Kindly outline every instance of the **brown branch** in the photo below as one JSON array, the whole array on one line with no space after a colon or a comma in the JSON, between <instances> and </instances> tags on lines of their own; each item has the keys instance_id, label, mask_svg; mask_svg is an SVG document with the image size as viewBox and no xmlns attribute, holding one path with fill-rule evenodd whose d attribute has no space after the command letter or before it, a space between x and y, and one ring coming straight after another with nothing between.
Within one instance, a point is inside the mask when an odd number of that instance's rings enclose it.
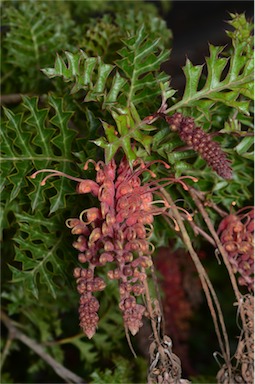
<instances>
[{"instance_id":1,"label":"brown branch","mask_svg":"<svg viewBox=\"0 0 255 384\"><path fill-rule=\"evenodd\" d=\"M58 362L47 353L45 351L43 347L35 341L27 336L16 328L13 321L1 310L1 320L7 328L10 334L10 338L19 340L27 346L43 359L45 362L51 366L58 376L62 378L65 382L70 383L80 383L84 384L86 382L82 378L78 376L66 368Z\"/></svg>"},{"instance_id":2,"label":"brown branch","mask_svg":"<svg viewBox=\"0 0 255 384\"><path fill-rule=\"evenodd\" d=\"M21 102L22 101L22 97L21 94L9 94L5 95L0 95L0 105L17 104Z\"/></svg>"}]
</instances>

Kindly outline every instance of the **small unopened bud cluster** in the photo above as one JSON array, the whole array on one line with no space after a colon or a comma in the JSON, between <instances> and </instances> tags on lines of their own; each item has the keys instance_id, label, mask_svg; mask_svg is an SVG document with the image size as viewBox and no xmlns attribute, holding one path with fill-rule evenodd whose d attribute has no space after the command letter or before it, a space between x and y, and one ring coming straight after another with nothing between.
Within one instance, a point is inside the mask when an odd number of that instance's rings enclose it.
<instances>
[{"instance_id":1,"label":"small unopened bud cluster","mask_svg":"<svg viewBox=\"0 0 255 384\"><path fill-rule=\"evenodd\" d=\"M212 141L211 136L200 128L195 126L194 119L189 117L185 117L180 113L176 113L171 116L169 116L162 114L165 119L170 126L173 131L177 131L181 139L190 146L191 146L193 150L199 153L201 157L205 160L212 169L222 177L229 180L232 176L232 171L229 165L229 160L227 160L226 154L221 150L220 145L216 142Z\"/></svg>"},{"instance_id":2,"label":"small unopened bud cluster","mask_svg":"<svg viewBox=\"0 0 255 384\"><path fill-rule=\"evenodd\" d=\"M240 285L245 285L251 290L253 290L254 284L254 208L245 214L233 214L229 215L222 220L219 226L218 231L222 243L228 255L230 263L232 264L234 273L239 273L238 281Z\"/></svg>"},{"instance_id":3,"label":"small unopened bud cluster","mask_svg":"<svg viewBox=\"0 0 255 384\"><path fill-rule=\"evenodd\" d=\"M153 215L162 213L166 208L160 208L153 205L153 197L150 184L141 185L140 174L146 170L154 176L144 163L137 161L134 165L134 169L131 169L125 157L117 167L113 159L108 165L101 162L95 163L95 168L97 172L96 181L84 180L78 183L77 192L81 194L90 192L98 198L100 207L87 209L81 212L80 217L68 219L66 223L73 235L79 235L73 245L79 252L78 259L81 264L86 264L86 268L75 267L74 273L77 283L77 289L80 295L80 325L86 335L90 338L94 335L99 319L98 315L99 303L93 294L104 289L106 285L104 279L95 275L95 269L110 263L112 267L107 274L108 279L119 281L120 302L119 307L123 314L124 323L134 336L142 325L142 320L145 310L144 305L138 304L136 298L144 293L144 282L147 278L145 270L152 265L150 256L154 249L148 239L152 231ZM152 183L155 189L155 183Z\"/></svg>"}]
</instances>

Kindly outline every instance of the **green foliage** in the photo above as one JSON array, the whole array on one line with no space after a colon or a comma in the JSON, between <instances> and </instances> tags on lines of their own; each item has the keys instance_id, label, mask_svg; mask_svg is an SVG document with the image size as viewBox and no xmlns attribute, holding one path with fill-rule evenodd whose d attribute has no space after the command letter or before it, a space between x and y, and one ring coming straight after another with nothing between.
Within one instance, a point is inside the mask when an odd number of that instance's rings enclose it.
<instances>
[{"instance_id":1,"label":"green foliage","mask_svg":"<svg viewBox=\"0 0 255 384\"><path fill-rule=\"evenodd\" d=\"M16 113L4 107L6 117L4 129L1 132L1 143L2 153L1 164L3 188L4 189L2 199L7 203L11 203L14 199L18 198L21 204L26 201L28 183L27 177L31 175L34 168L39 169L45 166L49 168L54 164L59 163L59 170L67 173L71 171L72 155L71 149L73 140L75 136L75 132L69 129L67 125L73 112L63 111L63 100L53 97L49 97L49 108L38 108L38 98L33 98L23 97L24 103L23 113ZM72 194L73 190L62 180L57 180L53 183L55 190L55 194L51 194L50 201L50 212L53 212L63 207L65 203L64 197L68 192ZM45 198L43 191L36 188L30 190L28 194L31 202L32 210L39 207L43 202ZM29 183L35 183L30 179ZM54 110L49 110L51 106ZM38 178L42 180L42 175Z\"/></svg>"},{"instance_id":2,"label":"green foliage","mask_svg":"<svg viewBox=\"0 0 255 384\"><path fill-rule=\"evenodd\" d=\"M124 87L124 93L126 97L125 104L129 106L132 104L136 105L142 102L146 103L149 98L159 95L159 83L168 80L168 77L162 73L158 73L161 64L168 59L169 53L166 49L156 54L158 50L159 38L153 41L148 37L145 28L143 26L137 31L136 35L131 37L124 41L125 46L118 52L122 59L117 61L117 65L128 79L128 83Z\"/></svg>"},{"instance_id":3,"label":"green foliage","mask_svg":"<svg viewBox=\"0 0 255 384\"><path fill-rule=\"evenodd\" d=\"M103 63L100 57L87 57L84 51L80 51L79 53L73 54L69 52L65 52L67 59L67 65L60 56L57 56L54 68L49 68L42 70L48 77L53 78L57 76L62 76L66 82L73 82L75 83L70 93L74 93L82 89L87 91L85 101L100 101L103 99L104 104L107 103L115 103L119 93L125 82L125 79L121 78L118 72L112 77L110 86L106 88L107 80L113 69L112 65Z\"/></svg>"},{"instance_id":4,"label":"green foliage","mask_svg":"<svg viewBox=\"0 0 255 384\"><path fill-rule=\"evenodd\" d=\"M117 130L114 126L107 123L103 121L103 126L105 133L106 138L102 137L99 139L94 141L94 143L101 147L105 149L105 159L107 163L114 157L119 148L122 148L125 154L129 160L131 165L136 158L137 157L135 153L134 148L132 148L132 140L141 143L148 153L150 152L150 146L152 141L152 137L141 132L147 130L147 131L152 129L152 127L148 125L142 123L138 114L134 106L132 104L131 108L123 108L116 111L118 112L112 111L112 115L115 121L117 126ZM118 136L117 132L120 134Z\"/></svg>"},{"instance_id":5,"label":"green foliage","mask_svg":"<svg viewBox=\"0 0 255 384\"><path fill-rule=\"evenodd\" d=\"M96 370L96 371L92 373L91 378L93 379L90 383L96 384L113 383L117 383L130 382L131 378L130 363L128 360L121 359L119 358L120 359L115 359L114 364L115 362L115 367L114 371L107 369L103 372L100 370Z\"/></svg>"},{"instance_id":6,"label":"green foliage","mask_svg":"<svg viewBox=\"0 0 255 384\"><path fill-rule=\"evenodd\" d=\"M206 60L206 81L201 82L201 77L203 66L201 65L194 66L188 58L183 69L186 79L186 83L184 93L182 99L177 103L168 109L168 112L181 108L197 108L209 121L212 107L217 103L223 104L236 110L243 114L249 115L249 99L253 99L254 92L253 87L253 70L254 66L252 48L252 38L250 35L252 28L251 24L246 21L244 15L232 15L233 20L228 23L235 28L235 32L228 33L232 40L233 50L229 53L225 54L224 47L220 47L209 45L210 56ZM243 96L248 98L244 100Z\"/></svg>"},{"instance_id":7,"label":"green foliage","mask_svg":"<svg viewBox=\"0 0 255 384\"><path fill-rule=\"evenodd\" d=\"M39 294L37 284L45 284L48 288L49 293L56 299L58 287L54 281L60 278L65 278L64 262L63 255L59 256L61 245L64 241L65 237L64 231L57 221L52 219L46 219L39 212L36 216L31 216L24 213L15 215L20 225L20 229L14 239L16 246L16 252L15 261L22 263L22 270L10 266L13 274L12 279L12 283L22 282L26 290L33 293L38 300ZM56 232L59 231L58 238L56 242Z\"/></svg>"},{"instance_id":8,"label":"green foliage","mask_svg":"<svg viewBox=\"0 0 255 384\"><path fill-rule=\"evenodd\" d=\"M93 178L93 170L83 171L84 162L91 157L96 161L103 158L108 162L113 158L125 154L131 164L139 156L145 161L163 159L171 165L170 171L154 164L153 172L163 177L196 176L199 180L196 186L210 200L228 210L234 200L239 208L251 202L253 176L252 123L250 101L253 96L252 38L251 34L252 26L243 15L232 15L229 23L234 29L228 35L232 41L231 49L211 45L204 72L202 66L194 66L188 59L184 68L186 84L183 96L179 100L172 98L176 91L171 87L168 75L161 71L161 64L169 58L172 35L152 4L145 2L120 2L104 1L96 2L92 1L57 1L51 2L33 1L7 2L2 17L8 28L3 37L2 49L6 59L3 64L3 94L15 93L22 94L22 102L3 107L1 138L1 190L2 202L1 219L4 241L2 245L3 265L3 309L21 325L23 332L44 345L48 353L63 363L73 353L78 356L76 368L84 378L92 377L92 383L127 382L137 379L130 371L130 362L123 358L129 352L125 342L121 313L117 310L118 300L117 286L111 282L100 296L100 329L92 340L85 339L79 331L77 308L79 300L72 275L73 267L78 265L77 253L72 246L73 239L64 223L67 218L75 216L93 203L87 195L76 195L74 182L64 177L48 179L45 185L41 182L48 174L39 173L35 179L29 178L35 171L48 168L78 178ZM196 123L212 133L231 159L233 170L233 181L221 180L195 152L186 147L175 132L171 132L164 121L156 120L153 125L143 122L144 117L155 114L163 99L169 103L168 113L179 111L194 118ZM155 244L167 244L170 238L180 243L175 231L159 220L155 223L156 233L152 239ZM30 365L25 367L24 382L31 382L37 379L36 373L46 371L47 364L27 353L26 357ZM184 208L193 208L193 203L180 186L170 186L174 199L184 199ZM5 374L1 377L7 382L15 382L16 376ZM145 379L145 363L142 359L137 365L143 371L141 381ZM50 382L56 378L49 375L44 381ZM98 364L103 360L106 364L98 369ZM99 3L102 13L97 13Z\"/></svg>"},{"instance_id":9,"label":"green foliage","mask_svg":"<svg viewBox=\"0 0 255 384\"><path fill-rule=\"evenodd\" d=\"M146 103L149 98L154 97L160 94L159 84L168 81L168 76L159 71L160 65L168 58L169 54L168 50L159 50L160 37L154 40L148 37L146 29L143 25L135 34L136 35L123 40L124 47L117 52L121 59L116 61L116 65L103 63L101 57L88 57L84 50L74 54L65 52L67 63L58 55L53 68L47 68L42 71L49 77L53 78L57 76L62 76L64 81L74 83L71 93L84 89L86 93L85 101L103 101L103 107L112 108L112 105L129 106L132 104ZM110 74L114 72L109 80Z\"/></svg>"},{"instance_id":10,"label":"green foliage","mask_svg":"<svg viewBox=\"0 0 255 384\"><path fill-rule=\"evenodd\" d=\"M15 81L19 87L22 86L22 90L31 91L38 89L38 86L44 86L45 80L40 71L41 68L50 64L56 51L67 47L65 41L65 35L69 27L73 29L74 23L70 20L68 20L62 12L54 14L53 9L47 2L37 2L36 7L34 1L21 1L17 8L9 5L4 8L3 18L9 29L4 40L4 48L6 57L6 61L11 69L11 76L15 77ZM18 73L23 77L23 85L17 77ZM55 21L57 14L60 19L59 24Z\"/></svg>"}]
</instances>

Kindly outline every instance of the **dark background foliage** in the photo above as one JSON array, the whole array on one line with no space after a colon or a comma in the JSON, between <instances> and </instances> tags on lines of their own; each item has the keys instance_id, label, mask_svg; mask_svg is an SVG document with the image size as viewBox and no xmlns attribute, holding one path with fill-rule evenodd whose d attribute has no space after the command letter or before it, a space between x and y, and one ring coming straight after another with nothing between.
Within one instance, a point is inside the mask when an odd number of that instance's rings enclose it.
<instances>
[{"instance_id":1,"label":"dark background foliage","mask_svg":"<svg viewBox=\"0 0 255 384\"><path fill-rule=\"evenodd\" d=\"M24 288L18 285L10 287L11 275L6 263L20 269L22 259L13 262L14 252L12 239L18 231L15 215L24 223L21 236L25 244L28 234L27 220L31 220L35 230L35 241L40 241L37 236L40 230L33 221L33 216L24 218L23 212L28 212L30 208L29 196L25 193L22 200L14 200L9 204L4 222L9 224L4 231L4 241L2 245L2 252L4 259L2 268L3 286L2 304L4 309L8 307L9 315L24 325L24 330L33 338L41 340L53 355L71 370L84 377L84 371L87 376L93 372L91 382L123 382L123 377L139 382L145 378L147 366L147 355L143 355L144 343L148 336L142 334L135 340L135 346L142 356L135 361L124 337L121 317L116 314L118 295L115 285L108 285L101 311L100 329L93 342L82 343L77 317L77 305L78 301L74 282L70 279L63 280L59 277L55 279L57 301L51 297L45 288L41 288L40 294L48 299L41 304L37 302L37 311L33 313L35 298L29 294L23 302ZM188 55L193 64L202 64L208 53L208 42L217 45L227 45L229 40L224 31L227 27L224 21L229 19L229 12L246 13L248 18L253 16L253 1L160 1L146 2L146 6L156 7L173 33L171 60L161 66L171 77L171 84L181 96L185 85L185 78L181 70ZM54 66L55 52L72 51L78 41L83 49L88 49L92 53L100 49L103 57L107 59L107 51L104 53L104 39L101 46L93 46L93 40L89 47L82 44L81 34L87 35L83 25L92 26L96 24L96 18L102 16L101 7L103 3L95 1L66 1L52 4L51 15L46 21L50 33L55 30L55 19L59 19L59 33L38 63L31 61L26 57L10 55L13 66L4 60L6 37L11 28L7 17L3 18L1 30L4 43L2 64L3 78L9 80L3 82L2 95L23 93L41 95L49 91L54 91L60 97L64 88L59 78L54 83L38 70ZM196 376L195 382L204 382L213 381L219 367L212 357L218 347L206 301L201 296L189 319L189 332L185 342L188 352L178 357L188 359L183 375ZM5 364L5 371L2 382L32 382L39 383L62 382L59 378L31 352L24 345L13 342L11 353ZM226 321L231 339L235 339L236 319L231 315L234 299L231 289L225 283L227 276L223 270L219 272L214 260L214 249L207 244L195 240L199 248L203 250L203 261L223 304ZM99 125L96 119L97 107L92 112L88 111L86 117L90 124L90 132L80 132L77 154L80 164L89 156L97 158L103 154L94 144L88 143L88 139L97 139ZM61 215L55 215L53 245L57 238L63 241L62 248L66 247L67 251L65 255L59 254L60 259L68 259L71 277L73 267L76 263L75 254L70 251L72 239L64 225ZM73 185L65 185L69 194L65 217L77 215L84 200L71 193ZM84 116L82 107L78 107L79 97L71 99L64 95L66 111L76 109L75 125ZM121 1L102 6L103 13L113 13L117 10L122 10ZM111 60L119 48L119 35L112 37L118 31L109 31L112 39ZM56 344L51 348L50 341L72 338L74 334L78 335L70 343ZM55 140L54 155L58 156L62 153L59 144L62 136L60 131L59 139ZM7 102L3 103L16 112L20 112L19 97L11 106ZM249 183L249 197L242 197L242 204L247 205L252 203L252 191ZM6 9L21 5L14 1L2 3L1 7ZM143 7L143 3L130 1L130 9L134 6L135 10ZM14 34L8 44L13 44L14 54L17 41ZM53 201L53 191L46 191L46 199ZM73 172L79 174L79 166L69 166ZM65 12L71 12L70 22L66 23ZM160 233L160 220L156 225L156 234ZM155 257L160 265L160 250ZM38 11L45 6L43 2L39 2ZM48 212L44 211L42 221L46 220ZM92 202L88 198L85 203L90 206ZM3 327L3 340L7 334ZM177 247L171 245L173 254ZM40 148L37 144L37 154L40 154ZM64 38L65 34L69 36L68 42ZM49 244L44 244L46 253ZM43 99L38 105L43 107ZM86 146L86 154L81 153ZM20 172L28 172L21 167ZM31 194L28 188L24 190ZM58 181L54 185L59 186Z\"/></svg>"}]
</instances>

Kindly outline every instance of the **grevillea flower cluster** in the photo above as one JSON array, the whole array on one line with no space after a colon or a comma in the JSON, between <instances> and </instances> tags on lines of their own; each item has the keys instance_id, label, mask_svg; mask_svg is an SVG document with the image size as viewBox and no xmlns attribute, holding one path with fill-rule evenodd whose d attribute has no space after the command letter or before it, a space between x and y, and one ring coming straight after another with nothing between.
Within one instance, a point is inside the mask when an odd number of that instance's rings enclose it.
<instances>
[{"instance_id":1,"label":"grevillea flower cluster","mask_svg":"<svg viewBox=\"0 0 255 384\"><path fill-rule=\"evenodd\" d=\"M221 222L218 229L218 233L220 236L221 241L228 255L229 260L232 265L234 273L239 273L238 281L240 285L246 285L250 290L254 290L254 209L249 210L246 214L242 212L246 209L244 207L239 213L227 215Z\"/></svg>"},{"instance_id":2,"label":"grevillea flower cluster","mask_svg":"<svg viewBox=\"0 0 255 384\"><path fill-rule=\"evenodd\" d=\"M80 295L80 304L79 309L80 325L85 333L89 338L93 337L97 327L99 319L98 313L99 307L98 299L94 296L95 292L102 291L106 286L105 279L96 275L96 268L111 264L111 268L107 273L108 279L118 280L120 298L119 307L122 312L125 326L134 336L142 325L142 318L146 310L145 306L137 302L137 297L143 295L145 290L144 282L147 280L146 269L152 265L151 256L154 248L149 238L153 230L153 224L154 216L164 213L170 215L166 212L169 207L159 189L175 181L180 183L187 189L186 184L180 179L163 178L158 180L153 180L156 175L148 167L155 162L145 164L139 159L134 162L132 170L126 158L123 158L118 167L113 159L107 165L101 161L95 163L92 159L86 163L84 169L86 170L90 162L94 163L96 174L96 180L85 180L66 175L57 171L44 169L36 172L32 175L33 179L39 172L50 172L40 184L44 184L48 178L54 176L65 176L78 182L77 193L81 194L90 193L98 199L98 206L82 210L78 218L71 218L66 221L66 225L71 229L72 234L79 235L73 245L79 252L78 259L81 264L86 264L85 268L77 266L74 270L74 276L77 282L77 289ZM140 176L145 170L150 176L150 181L143 185ZM153 201L153 193L157 193L162 199ZM166 168L170 168L166 163L162 162Z\"/></svg>"},{"instance_id":3,"label":"grevillea flower cluster","mask_svg":"<svg viewBox=\"0 0 255 384\"><path fill-rule=\"evenodd\" d=\"M181 113L176 113L172 116L168 116L163 113L158 113L159 116L164 117L166 121L169 125L172 131L177 131L181 139L187 144L202 157L212 169L222 177L229 180L232 176L232 171L230 166L225 153L221 150L220 145L216 142L214 142L209 134L203 131L200 127L196 127L195 123L193 118L188 117L184 117Z\"/></svg>"}]
</instances>

